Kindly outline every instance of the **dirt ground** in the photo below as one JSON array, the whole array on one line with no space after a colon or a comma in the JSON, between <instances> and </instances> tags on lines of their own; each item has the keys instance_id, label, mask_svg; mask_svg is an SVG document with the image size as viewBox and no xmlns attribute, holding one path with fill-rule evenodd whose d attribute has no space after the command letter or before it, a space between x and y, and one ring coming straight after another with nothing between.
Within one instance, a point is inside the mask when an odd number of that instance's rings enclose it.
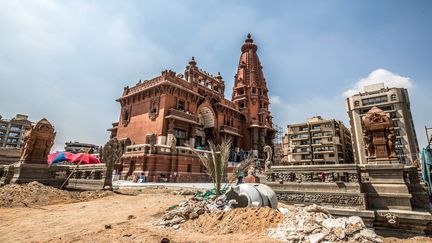
<instances>
[{"instance_id":1,"label":"dirt ground","mask_svg":"<svg viewBox=\"0 0 432 243\"><path fill-rule=\"evenodd\" d=\"M179 230L159 228L151 224L163 214L167 208L191 196L173 195L166 189L142 189L142 192L130 191L123 191L123 194L114 194L88 201L64 203L51 205L28 205L24 207L14 207L10 208L0 207L0 242L160 242L164 237L173 242L278 242L266 236L264 230L247 231L240 233L225 231L211 234L211 228L202 221L188 222ZM389 236L382 239L386 242L432 242L430 238L418 236L414 237L410 236L405 239L401 239ZM264 213L273 213L269 211Z\"/></svg>"}]
</instances>

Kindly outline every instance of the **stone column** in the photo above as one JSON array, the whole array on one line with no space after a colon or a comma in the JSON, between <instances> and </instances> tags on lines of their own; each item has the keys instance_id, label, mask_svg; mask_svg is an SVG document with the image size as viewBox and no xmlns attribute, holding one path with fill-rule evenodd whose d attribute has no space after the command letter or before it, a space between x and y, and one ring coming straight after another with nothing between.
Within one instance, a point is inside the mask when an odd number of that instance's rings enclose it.
<instances>
[{"instance_id":1,"label":"stone column","mask_svg":"<svg viewBox=\"0 0 432 243\"><path fill-rule=\"evenodd\" d=\"M168 123L167 137L166 144L168 144L170 140L171 142L172 137L174 137L174 133L175 121L174 119L170 119L169 118Z\"/></svg>"},{"instance_id":2,"label":"stone column","mask_svg":"<svg viewBox=\"0 0 432 243\"><path fill-rule=\"evenodd\" d=\"M195 145L195 143L196 129L194 125L190 125L189 141L191 147L194 147Z\"/></svg>"}]
</instances>

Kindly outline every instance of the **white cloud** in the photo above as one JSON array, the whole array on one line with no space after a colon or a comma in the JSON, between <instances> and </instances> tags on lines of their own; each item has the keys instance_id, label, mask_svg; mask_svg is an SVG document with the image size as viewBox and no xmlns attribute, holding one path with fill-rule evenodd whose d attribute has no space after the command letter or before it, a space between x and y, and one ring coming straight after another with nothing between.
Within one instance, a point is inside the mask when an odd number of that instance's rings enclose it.
<instances>
[{"instance_id":1,"label":"white cloud","mask_svg":"<svg viewBox=\"0 0 432 243\"><path fill-rule=\"evenodd\" d=\"M280 104L281 104L281 100L279 96L270 96L270 103L275 105Z\"/></svg>"},{"instance_id":2,"label":"white cloud","mask_svg":"<svg viewBox=\"0 0 432 243\"><path fill-rule=\"evenodd\" d=\"M384 86L388 87L409 88L413 88L412 80L408 77L404 77L385 69L380 68L373 71L365 78L363 78L356 82L353 88L347 90L343 93L345 97L351 96L363 90L364 85L368 85L380 83L384 83Z\"/></svg>"}]
</instances>

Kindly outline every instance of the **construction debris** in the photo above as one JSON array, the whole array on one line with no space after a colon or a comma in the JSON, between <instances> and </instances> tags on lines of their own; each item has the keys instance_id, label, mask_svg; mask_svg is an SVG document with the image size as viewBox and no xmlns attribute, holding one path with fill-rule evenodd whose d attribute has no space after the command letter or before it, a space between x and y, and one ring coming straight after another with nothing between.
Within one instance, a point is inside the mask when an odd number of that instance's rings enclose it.
<instances>
[{"instance_id":1,"label":"construction debris","mask_svg":"<svg viewBox=\"0 0 432 243\"><path fill-rule=\"evenodd\" d=\"M281 241L296 242L304 242L317 243L322 241L333 242L383 242L378 237L373 230L366 228L361 218L357 216L333 218L323 207L315 205L304 207L290 207L290 209L284 208L279 209L286 219L277 227L268 230L268 235Z\"/></svg>"},{"instance_id":2,"label":"construction debris","mask_svg":"<svg viewBox=\"0 0 432 243\"><path fill-rule=\"evenodd\" d=\"M41 206L60 203L64 203L86 201L112 195L112 192L108 191L84 191L82 192L61 190L53 187L47 186L37 182L31 182L27 184L10 184L0 187L0 207L21 207L25 206L27 207L36 205Z\"/></svg>"},{"instance_id":3,"label":"construction debris","mask_svg":"<svg viewBox=\"0 0 432 243\"><path fill-rule=\"evenodd\" d=\"M194 195L198 193L202 193L199 191L187 189L180 189L178 190L177 190L170 192L174 195Z\"/></svg>"},{"instance_id":4,"label":"construction debris","mask_svg":"<svg viewBox=\"0 0 432 243\"><path fill-rule=\"evenodd\" d=\"M165 227L172 227L176 228L175 226L185 222L190 219L195 219L206 212L211 212L207 206L208 202L204 200L199 201L193 200L188 200L183 202L176 206L170 207L168 212L164 214L160 220L153 223L155 225Z\"/></svg>"},{"instance_id":5,"label":"construction debris","mask_svg":"<svg viewBox=\"0 0 432 243\"><path fill-rule=\"evenodd\" d=\"M178 229L180 224L182 224L189 220L193 220L198 218L205 213L218 212L225 212L230 211L234 208L273 206L278 205L275 196L270 196L272 191L267 187L260 188L260 185L247 185L245 184L240 187L238 186L229 188L225 195L217 197L214 189L201 193L196 193L194 197L177 205L170 207L160 220L154 222L154 225L162 227L173 227L174 229ZM189 190L184 190L182 191L175 191L176 194L185 195L179 193L189 193ZM251 200L254 203L246 203ZM233 211L233 215L235 215L237 211ZM274 220L269 220L269 222L274 222ZM219 215L215 217L224 217ZM254 211L256 215L259 215Z\"/></svg>"}]
</instances>

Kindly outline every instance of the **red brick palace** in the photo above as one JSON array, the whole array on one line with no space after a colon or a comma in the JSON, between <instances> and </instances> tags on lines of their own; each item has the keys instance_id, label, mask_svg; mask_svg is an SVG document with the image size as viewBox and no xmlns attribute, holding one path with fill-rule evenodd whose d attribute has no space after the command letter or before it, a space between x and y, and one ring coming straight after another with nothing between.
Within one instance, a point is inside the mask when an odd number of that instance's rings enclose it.
<instances>
[{"instance_id":1,"label":"red brick palace","mask_svg":"<svg viewBox=\"0 0 432 243\"><path fill-rule=\"evenodd\" d=\"M143 172L149 181L167 180L180 182L189 181L207 181L208 179L203 167L198 159L189 149L192 145L199 150L206 150L208 139L219 144L224 136L233 137L233 149L261 154L263 147L267 144L271 144L275 131L272 127L272 118L268 109L269 105L268 91L261 64L257 54L257 46L249 34L241 48L241 54L233 87L232 100L224 98L225 83L220 74L212 75L198 68L197 63L192 56L183 74L177 74L170 70L162 71L161 75L150 80L140 81L133 87L125 87L122 96L117 100L121 106L119 121L114 123L111 129L111 137L116 137L125 144L125 153L122 158L122 164L119 169L123 178L127 178L133 175L140 176ZM168 145L174 135L176 139L177 150L171 152Z\"/></svg>"}]
</instances>

